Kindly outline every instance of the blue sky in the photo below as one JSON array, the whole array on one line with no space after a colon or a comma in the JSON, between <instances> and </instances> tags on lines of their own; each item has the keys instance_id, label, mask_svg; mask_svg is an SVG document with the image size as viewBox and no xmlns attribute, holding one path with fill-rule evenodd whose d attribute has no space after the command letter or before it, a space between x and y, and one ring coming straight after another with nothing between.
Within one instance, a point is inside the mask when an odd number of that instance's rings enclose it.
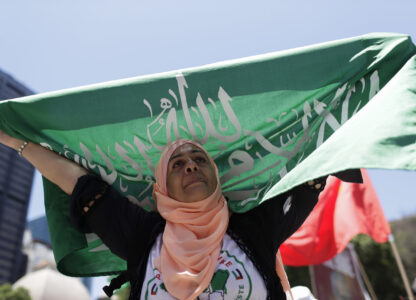
<instances>
[{"instance_id":1,"label":"blue sky","mask_svg":"<svg viewBox=\"0 0 416 300\"><path fill-rule=\"evenodd\" d=\"M378 1L350 1L342 3L331 1L163 1L100 1L96 0L82 1L23 1L0 1L1 16L0 21L0 68L9 73L38 93L128 77L173 70L296 47L374 32L397 32L410 34L416 41L416 28L414 18L416 3L412 1L400 1L400 5L391 2L385 3ZM394 219L416 212L416 202L412 197L411 186L416 180L416 172L394 171L371 171L371 175L388 219ZM28 218L33 218L43 213L42 192L37 178Z\"/></svg>"},{"instance_id":2,"label":"blue sky","mask_svg":"<svg viewBox=\"0 0 416 300\"><path fill-rule=\"evenodd\" d=\"M178 69L307 45L374 32L392 32L407 33L416 41L415 1L333 1L235 1L193 1L189 0L169 1L141 1L125 0L115 1L81 0L64 1L44 0L34 1L0 1L0 68L28 86L36 92L43 92L117 79ZM416 212L416 204L413 187L416 182L416 172L375 170L370 173L386 215L391 220ZM43 214L43 199L38 177L35 183L28 219Z\"/></svg>"}]
</instances>

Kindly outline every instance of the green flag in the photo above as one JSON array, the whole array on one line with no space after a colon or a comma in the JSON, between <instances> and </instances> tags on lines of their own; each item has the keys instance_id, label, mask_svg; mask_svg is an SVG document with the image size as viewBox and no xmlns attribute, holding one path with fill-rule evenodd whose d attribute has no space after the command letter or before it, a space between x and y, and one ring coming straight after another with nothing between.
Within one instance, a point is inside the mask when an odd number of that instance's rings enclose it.
<instances>
[{"instance_id":1,"label":"green flag","mask_svg":"<svg viewBox=\"0 0 416 300\"><path fill-rule=\"evenodd\" d=\"M132 201L148 209L154 209L155 205L151 196L155 165L164 146L171 141L181 137L199 141L213 157L219 168L223 191L233 212L244 212L257 206L262 202L307 180L346 169L359 167L416 169L416 49L408 36L399 34L372 34L296 49L230 61L189 69L110 82L0 102L0 128L13 136L38 143L59 153L97 174ZM113 255L95 235L76 232L68 222L68 197L59 188L45 180L45 203L57 267L62 273L75 276L103 275L125 270L125 262Z\"/></svg>"}]
</instances>

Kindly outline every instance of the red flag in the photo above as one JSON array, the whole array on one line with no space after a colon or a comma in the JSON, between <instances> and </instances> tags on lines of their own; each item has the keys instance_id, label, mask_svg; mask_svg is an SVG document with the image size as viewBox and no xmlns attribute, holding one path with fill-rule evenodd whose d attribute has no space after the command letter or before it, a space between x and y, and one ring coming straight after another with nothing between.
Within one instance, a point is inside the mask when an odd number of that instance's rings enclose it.
<instances>
[{"instance_id":1,"label":"red flag","mask_svg":"<svg viewBox=\"0 0 416 300\"><path fill-rule=\"evenodd\" d=\"M304 223L286 242L281 245L280 250L284 264L294 266L299 266L322 263L330 259L342 251L347 245L350 240L357 234L362 233L369 235L377 242L386 242L391 231L390 227L385 217L380 203L366 171L362 170L364 184L346 183L333 176L329 176L325 190L321 193L318 203L310 215Z\"/></svg>"}]
</instances>

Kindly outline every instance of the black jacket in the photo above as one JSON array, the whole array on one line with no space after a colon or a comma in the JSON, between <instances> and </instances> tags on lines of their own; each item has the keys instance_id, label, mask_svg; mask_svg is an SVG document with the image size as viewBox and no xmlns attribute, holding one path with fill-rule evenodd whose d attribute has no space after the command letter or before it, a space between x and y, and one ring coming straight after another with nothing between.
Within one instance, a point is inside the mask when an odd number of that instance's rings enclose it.
<instances>
[{"instance_id":1,"label":"black jacket","mask_svg":"<svg viewBox=\"0 0 416 300\"><path fill-rule=\"evenodd\" d=\"M126 260L131 287L130 299L139 299L144 278L149 253L158 235L164 230L165 220L156 212L149 212L134 204L125 198L95 175L86 175L79 178L71 197L71 221L76 228L84 233L93 232L97 234L113 253ZM235 213L231 215L227 232L252 261L264 280L268 293L268 299L286 299L279 279L275 271L275 263L277 250L283 242L299 228L316 204L318 199L319 192L302 185L286 193L278 196L245 213ZM102 195L85 215L81 208L98 194Z\"/></svg>"}]
</instances>

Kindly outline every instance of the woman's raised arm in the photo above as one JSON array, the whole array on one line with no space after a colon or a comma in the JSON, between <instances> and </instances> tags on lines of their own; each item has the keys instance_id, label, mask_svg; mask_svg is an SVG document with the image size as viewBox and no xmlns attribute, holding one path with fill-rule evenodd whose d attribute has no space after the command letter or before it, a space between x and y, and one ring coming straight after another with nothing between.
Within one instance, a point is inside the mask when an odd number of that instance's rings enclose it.
<instances>
[{"instance_id":1,"label":"woman's raised arm","mask_svg":"<svg viewBox=\"0 0 416 300\"><path fill-rule=\"evenodd\" d=\"M28 160L34 167L38 169L41 174L49 180L57 185L66 193L70 195L72 192L79 177L88 173L87 170L75 163L37 144L29 142L24 147L19 153ZM0 130L0 143L1 143L17 151L23 146L25 142L21 140L12 137Z\"/></svg>"}]
</instances>

